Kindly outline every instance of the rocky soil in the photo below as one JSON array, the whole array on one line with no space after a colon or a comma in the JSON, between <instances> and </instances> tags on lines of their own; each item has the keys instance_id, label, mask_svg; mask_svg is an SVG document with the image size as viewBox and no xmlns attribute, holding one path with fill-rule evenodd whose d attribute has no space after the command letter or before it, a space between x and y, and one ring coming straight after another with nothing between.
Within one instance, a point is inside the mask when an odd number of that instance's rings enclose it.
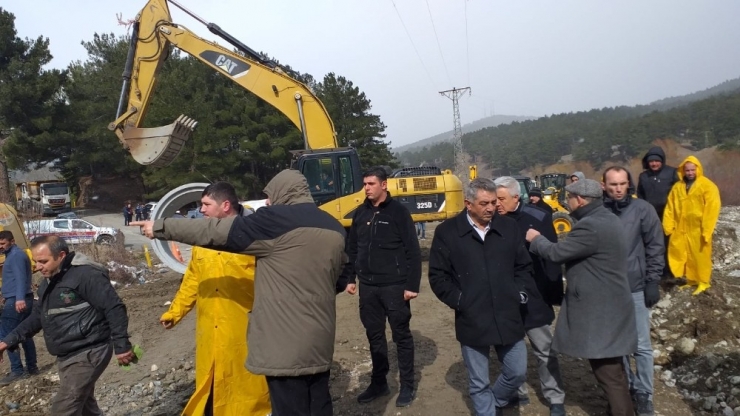
<instances>
[{"instance_id":1,"label":"rocky soil","mask_svg":"<svg viewBox=\"0 0 740 416\"><path fill-rule=\"evenodd\" d=\"M740 415L740 249L737 236L740 225L740 207L725 207L714 240L715 269L711 289L699 296L692 296L691 291L663 286L663 298L653 311L653 343L655 360L655 398L656 414L667 416L696 415ZM416 376L419 388L417 401L407 409L394 408L394 394L367 405L357 405L355 397L369 381L370 363L366 339L359 318L357 297L342 294L338 299L338 325L334 366L332 370L332 392L336 415L471 415L472 406L467 396L466 373L454 335L453 314L436 299L423 278L422 294L412 305L412 326L416 347ZM116 285L128 308L132 341L144 348L144 357L127 372L112 362L97 384L96 397L107 415L176 415L182 410L194 388L194 312L173 329L165 332L157 322L179 287L181 275L158 269L143 273L138 269L126 271L133 279ZM48 415L50 399L58 388L59 380L53 358L46 353L41 335L36 337L42 375L23 379L0 390L0 415ZM585 361L561 356L561 365L566 391L566 407L569 415L606 415L606 402ZM507 410L506 415L543 416L549 414L539 388L534 359L530 355L528 381L532 403L519 409ZM391 364L391 391L398 391L397 368ZM428 252L434 227L427 227L427 240L422 242L423 249ZM499 372L495 358L490 368L494 376ZM391 362L395 361L393 343L389 341Z\"/></svg>"}]
</instances>

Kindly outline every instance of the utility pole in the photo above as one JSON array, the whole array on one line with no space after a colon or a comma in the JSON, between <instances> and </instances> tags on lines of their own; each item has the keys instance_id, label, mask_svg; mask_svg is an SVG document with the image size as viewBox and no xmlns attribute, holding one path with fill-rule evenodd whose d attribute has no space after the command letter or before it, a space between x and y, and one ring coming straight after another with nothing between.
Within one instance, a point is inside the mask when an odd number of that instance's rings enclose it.
<instances>
[{"instance_id":1,"label":"utility pole","mask_svg":"<svg viewBox=\"0 0 740 416\"><path fill-rule=\"evenodd\" d=\"M453 103L453 116L454 128L453 133L454 155L454 172L461 180L463 184L467 184L469 179L467 164L463 151L462 140L462 133L458 99L466 92L470 95L471 91L470 87L466 87L462 88L454 88L450 90L440 91L439 93L444 96L451 99Z\"/></svg>"}]
</instances>

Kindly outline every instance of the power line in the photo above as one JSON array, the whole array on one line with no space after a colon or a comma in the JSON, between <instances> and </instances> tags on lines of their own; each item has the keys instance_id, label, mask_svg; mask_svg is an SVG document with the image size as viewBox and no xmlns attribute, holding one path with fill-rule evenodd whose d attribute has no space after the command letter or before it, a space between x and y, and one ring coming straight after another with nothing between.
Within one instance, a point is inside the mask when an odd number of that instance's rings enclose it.
<instances>
[{"instance_id":1,"label":"power line","mask_svg":"<svg viewBox=\"0 0 740 416\"><path fill-rule=\"evenodd\" d=\"M391 2L401 23L414 50L432 85L434 85L434 82L417 49L405 24L395 3L394 0L391 0Z\"/></svg>"},{"instance_id":2,"label":"power line","mask_svg":"<svg viewBox=\"0 0 740 416\"><path fill-rule=\"evenodd\" d=\"M469 0L463 0L465 5L464 9L465 23L466 46L467 71L468 85L470 85L470 68L469 49L468 30L467 7L467 1Z\"/></svg>"},{"instance_id":3,"label":"power line","mask_svg":"<svg viewBox=\"0 0 740 416\"><path fill-rule=\"evenodd\" d=\"M428 0L426 0L426 3L430 19L433 29L438 47L438 48L449 83L452 84L452 83L446 64L441 47L432 15Z\"/></svg>"}]
</instances>

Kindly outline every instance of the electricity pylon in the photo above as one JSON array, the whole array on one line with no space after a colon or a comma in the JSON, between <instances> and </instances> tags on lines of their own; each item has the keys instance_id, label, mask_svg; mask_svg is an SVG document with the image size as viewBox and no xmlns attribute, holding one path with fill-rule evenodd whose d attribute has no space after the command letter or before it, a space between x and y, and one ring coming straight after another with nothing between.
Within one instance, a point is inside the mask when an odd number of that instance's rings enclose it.
<instances>
[{"instance_id":1,"label":"electricity pylon","mask_svg":"<svg viewBox=\"0 0 740 416\"><path fill-rule=\"evenodd\" d=\"M453 104L453 118L454 128L453 133L454 155L454 172L461 180L464 184L468 184L468 173L467 162L463 152L461 123L458 98L466 92L469 94L472 93L470 87L466 87L462 88L454 88L450 90L440 91L440 94L452 100Z\"/></svg>"}]
</instances>

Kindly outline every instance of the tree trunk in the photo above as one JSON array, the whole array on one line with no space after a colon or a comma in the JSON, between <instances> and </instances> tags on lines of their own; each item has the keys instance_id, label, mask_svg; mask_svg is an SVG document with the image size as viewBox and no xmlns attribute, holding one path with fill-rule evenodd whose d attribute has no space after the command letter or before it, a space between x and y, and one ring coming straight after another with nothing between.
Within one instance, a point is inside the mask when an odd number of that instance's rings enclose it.
<instances>
[{"instance_id":1,"label":"tree trunk","mask_svg":"<svg viewBox=\"0 0 740 416\"><path fill-rule=\"evenodd\" d=\"M8 168L7 165L7 161L3 152L2 149L5 143L4 138L0 143L0 201L3 202L8 203L14 206L14 196L11 192L10 188Z\"/></svg>"}]
</instances>

